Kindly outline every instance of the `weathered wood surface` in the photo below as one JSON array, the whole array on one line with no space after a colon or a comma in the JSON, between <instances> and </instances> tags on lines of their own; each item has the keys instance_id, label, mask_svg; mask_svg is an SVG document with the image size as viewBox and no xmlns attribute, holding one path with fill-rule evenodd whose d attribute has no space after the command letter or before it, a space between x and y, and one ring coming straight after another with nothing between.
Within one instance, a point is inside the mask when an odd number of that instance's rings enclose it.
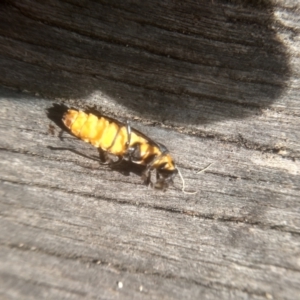
<instances>
[{"instance_id":1,"label":"weathered wood surface","mask_svg":"<svg viewBox=\"0 0 300 300\"><path fill-rule=\"evenodd\" d=\"M0 299L233 299L299 299L300 289L300 154L299 105L300 75L299 52L300 6L298 1L249 1L241 6L240 1L37 1L2 1L0 8L0 122ZM180 192L180 180L176 178L175 185L166 192L156 191L143 186L136 171L127 177L120 171L101 166L97 161L60 148L75 149L86 156L97 156L97 150L65 133L63 140L59 138L58 115L47 116L48 109L63 101L67 105L83 108L94 105L108 115L130 120L136 127L155 139L166 144L178 163L190 189L198 190L197 195L186 195ZM195 173L211 163L210 168L201 174Z\"/></svg>"}]
</instances>

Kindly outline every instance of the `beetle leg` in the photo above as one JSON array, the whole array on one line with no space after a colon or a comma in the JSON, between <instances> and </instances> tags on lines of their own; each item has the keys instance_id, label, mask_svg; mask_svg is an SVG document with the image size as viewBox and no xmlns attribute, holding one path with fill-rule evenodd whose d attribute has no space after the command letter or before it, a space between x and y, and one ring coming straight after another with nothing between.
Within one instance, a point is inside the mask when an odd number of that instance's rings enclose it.
<instances>
[{"instance_id":1,"label":"beetle leg","mask_svg":"<svg viewBox=\"0 0 300 300\"><path fill-rule=\"evenodd\" d=\"M160 189L165 188L160 186L162 185L159 183L163 183L165 180L164 178L160 178L160 175L157 169L156 174L156 182L153 184L151 181L151 173L153 170L153 168L152 167L155 162L160 156L155 155L151 160L146 166L146 170L143 172L142 177L146 185L151 185L151 187L154 187Z\"/></svg>"},{"instance_id":2,"label":"beetle leg","mask_svg":"<svg viewBox=\"0 0 300 300\"><path fill-rule=\"evenodd\" d=\"M160 189L164 191L166 191L167 187L168 189L169 183L163 178L161 178L155 182L154 186L156 189Z\"/></svg>"},{"instance_id":3,"label":"beetle leg","mask_svg":"<svg viewBox=\"0 0 300 300\"><path fill-rule=\"evenodd\" d=\"M124 159L120 156L117 156L118 160L116 161L114 161L112 157L114 155L110 155L110 153L101 149L102 148L98 148L100 160L101 160L101 164L106 164L112 167L120 164L123 160Z\"/></svg>"},{"instance_id":4,"label":"beetle leg","mask_svg":"<svg viewBox=\"0 0 300 300\"><path fill-rule=\"evenodd\" d=\"M58 135L59 138L62 142L63 140L63 138L64 130L61 129Z\"/></svg>"},{"instance_id":5,"label":"beetle leg","mask_svg":"<svg viewBox=\"0 0 300 300\"><path fill-rule=\"evenodd\" d=\"M169 186L169 185L173 183L173 179L177 171L175 172L167 172L163 170L164 165L161 165L156 171L156 181L154 185L154 187L158 189L162 189L165 191Z\"/></svg>"},{"instance_id":6,"label":"beetle leg","mask_svg":"<svg viewBox=\"0 0 300 300\"><path fill-rule=\"evenodd\" d=\"M117 155L118 159L117 161L111 161L113 162L109 163L109 166L113 167L117 166L121 164L123 160L123 157L119 156L118 157Z\"/></svg>"},{"instance_id":7,"label":"beetle leg","mask_svg":"<svg viewBox=\"0 0 300 300\"><path fill-rule=\"evenodd\" d=\"M142 177L141 175L143 181L145 185L150 186L148 185L152 186L151 177L151 171L152 171L151 169L147 167L145 171L143 172Z\"/></svg>"}]
</instances>

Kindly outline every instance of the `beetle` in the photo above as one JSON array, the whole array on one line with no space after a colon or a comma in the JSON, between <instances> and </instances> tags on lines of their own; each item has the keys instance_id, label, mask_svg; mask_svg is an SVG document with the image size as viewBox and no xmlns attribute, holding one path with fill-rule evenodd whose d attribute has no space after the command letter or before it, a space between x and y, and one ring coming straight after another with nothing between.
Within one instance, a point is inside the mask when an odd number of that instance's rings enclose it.
<instances>
[{"instance_id":1,"label":"beetle","mask_svg":"<svg viewBox=\"0 0 300 300\"><path fill-rule=\"evenodd\" d=\"M80 110L68 109L63 116L62 120L64 124L70 131L73 135L89 143L98 148L100 153L104 152L106 161L113 165L119 164L123 159L146 167L141 177L146 184L156 188L165 190L173 181L174 177L178 172L183 183L183 192L184 190L184 181L182 176L167 148L163 145L154 141L139 131L131 127L129 122L125 123L120 122L112 118L108 117L102 115L98 116L92 113L87 113ZM154 184L151 181L151 172L156 170L156 180ZM113 162L109 155L112 155L118 158L117 162Z\"/></svg>"}]
</instances>

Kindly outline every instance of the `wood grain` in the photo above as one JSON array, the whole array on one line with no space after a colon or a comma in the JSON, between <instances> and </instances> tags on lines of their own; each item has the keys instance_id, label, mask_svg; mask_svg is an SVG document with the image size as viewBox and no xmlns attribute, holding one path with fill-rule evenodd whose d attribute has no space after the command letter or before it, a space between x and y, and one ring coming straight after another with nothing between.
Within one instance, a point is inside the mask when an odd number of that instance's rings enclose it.
<instances>
[{"instance_id":1,"label":"wood grain","mask_svg":"<svg viewBox=\"0 0 300 300\"><path fill-rule=\"evenodd\" d=\"M10 0L0 3L0 224L0 296L6 299L296 299L300 291L300 210L299 75L299 1L162 1L58 1ZM169 148L184 176L189 190L198 190L196 195L182 194L179 177L167 192L149 189L141 183L140 170L126 165L116 170L99 164L96 149L66 133L60 136L60 104L85 109L92 106L108 116L130 121L133 126ZM206 171L197 173L211 164Z\"/></svg>"}]
</instances>

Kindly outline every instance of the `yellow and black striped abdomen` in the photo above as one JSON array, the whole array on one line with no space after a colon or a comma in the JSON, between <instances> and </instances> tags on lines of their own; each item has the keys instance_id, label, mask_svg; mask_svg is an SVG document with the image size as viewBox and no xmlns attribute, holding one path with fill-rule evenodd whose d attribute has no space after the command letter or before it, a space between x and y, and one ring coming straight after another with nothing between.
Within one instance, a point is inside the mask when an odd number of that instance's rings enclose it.
<instances>
[{"instance_id":1,"label":"yellow and black striped abdomen","mask_svg":"<svg viewBox=\"0 0 300 300\"><path fill-rule=\"evenodd\" d=\"M172 157L168 154L163 154L160 148L155 144L146 139L144 136L133 130L130 136L130 145L126 145L129 138L128 130L125 125L113 121L113 120L103 117L98 117L92 114L88 114L80 111L70 109L64 114L63 121L67 128L77 137L89 143L98 148L118 156L124 156L129 147L130 148L138 146L138 151L132 159L137 164L147 165L151 161L154 168L158 168L163 165L170 171L174 171L175 167Z\"/></svg>"},{"instance_id":2,"label":"yellow and black striped abdomen","mask_svg":"<svg viewBox=\"0 0 300 300\"><path fill-rule=\"evenodd\" d=\"M128 139L128 135L126 127L118 124L103 117L98 118L98 117L92 114L87 114L81 111L69 109L65 114L63 118L63 121L67 128L76 136L87 142L91 143L92 145L105 151L109 151L111 153L115 155L123 155L126 150L125 145Z\"/></svg>"}]
</instances>

